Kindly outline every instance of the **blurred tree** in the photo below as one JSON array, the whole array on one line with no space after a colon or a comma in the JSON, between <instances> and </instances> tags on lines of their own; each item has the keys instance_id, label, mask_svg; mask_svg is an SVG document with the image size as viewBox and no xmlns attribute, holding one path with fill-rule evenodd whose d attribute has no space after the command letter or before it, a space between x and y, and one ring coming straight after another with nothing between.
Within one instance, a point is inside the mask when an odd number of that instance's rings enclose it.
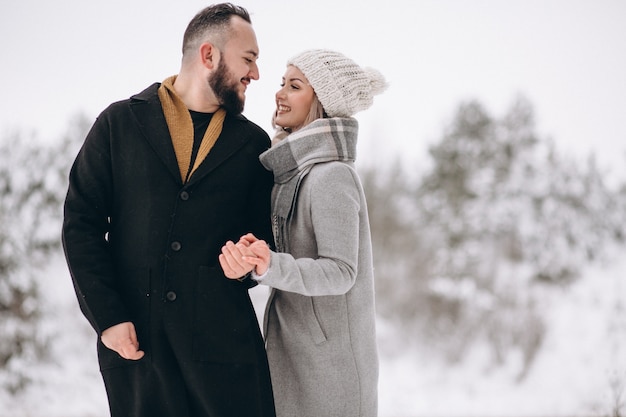
<instances>
[{"instance_id":1,"label":"blurred tree","mask_svg":"<svg viewBox=\"0 0 626 417\"><path fill-rule=\"evenodd\" d=\"M428 266L428 262L417 261L429 257L429 249L416 234L412 208L411 193L414 187L409 181L399 160L395 160L387 171L381 166L361 168L360 173L366 194L370 219L376 276L376 297L384 301L378 304L378 312L384 317L392 317L397 309L396 302L407 296L412 296L423 281L414 278L428 273L420 269L420 265ZM410 259L416 269L411 273L406 269ZM418 308L407 300L406 305ZM412 292L407 293L406 288L410 288Z\"/></svg>"},{"instance_id":2,"label":"blurred tree","mask_svg":"<svg viewBox=\"0 0 626 417\"><path fill-rule=\"evenodd\" d=\"M376 260L378 302L381 314L401 322L426 345L453 361L461 360L477 342L486 342L491 351L493 365L503 364L512 352L524 358L519 378L524 376L541 344L545 330L541 312L541 283L565 285L575 279L586 263L602 258L612 241L623 243L625 221L622 198L606 186L601 173L591 159L586 166L559 157L551 143L540 140L535 132L533 108L525 98L518 97L503 118L493 118L477 100L461 104L441 140L429 149L434 163L408 199L398 195L403 191L392 183L403 174L397 173L383 185L374 185L369 175L363 175L369 187L377 190L368 192Z\"/></svg>"},{"instance_id":3,"label":"blurred tree","mask_svg":"<svg viewBox=\"0 0 626 417\"><path fill-rule=\"evenodd\" d=\"M42 278L39 270L60 247L60 236L62 204L66 189L66 179L71 162L86 131L86 119L77 115L67 136L54 144L43 144L33 135L27 136L19 132L7 134L0 143L0 355L0 387L11 392L16 392L23 388L28 381L28 373L26 364L45 359L46 339L39 330L41 295L39 287Z\"/></svg>"}]
</instances>

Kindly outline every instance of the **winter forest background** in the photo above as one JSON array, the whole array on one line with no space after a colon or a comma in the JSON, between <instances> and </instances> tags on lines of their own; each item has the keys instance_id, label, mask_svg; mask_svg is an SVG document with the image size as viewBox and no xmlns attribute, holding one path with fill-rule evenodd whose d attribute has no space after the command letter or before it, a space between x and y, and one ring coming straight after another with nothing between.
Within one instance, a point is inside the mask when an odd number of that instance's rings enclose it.
<instances>
[{"instance_id":1,"label":"winter forest background","mask_svg":"<svg viewBox=\"0 0 626 417\"><path fill-rule=\"evenodd\" d=\"M626 295L624 249L626 234L626 179L607 180L608 167L598 166L591 153L586 160L575 159L536 132L532 103L520 95L503 114L492 114L478 100L459 103L438 139L430 145L428 166L418 166L401 158L384 166L368 159L357 162L366 189L375 250L379 342L381 359L380 417L555 416L616 417L626 415ZM95 357L95 335L78 309L60 247L62 205L69 167L92 121L81 114L71 121L65 137L45 141L24 131L4 132L0 137L0 417L106 417L106 400ZM265 293L260 287L251 291L261 313Z\"/></svg>"}]
</instances>

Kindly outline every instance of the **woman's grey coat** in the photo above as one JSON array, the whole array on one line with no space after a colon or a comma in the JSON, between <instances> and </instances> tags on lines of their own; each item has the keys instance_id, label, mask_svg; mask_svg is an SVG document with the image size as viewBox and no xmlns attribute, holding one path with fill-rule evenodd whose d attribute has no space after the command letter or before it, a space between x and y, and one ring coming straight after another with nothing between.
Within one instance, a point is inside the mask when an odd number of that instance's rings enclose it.
<instances>
[{"instance_id":1,"label":"woman's grey coat","mask_svg":"<svg viewBox=\"0 0 626 417\"><path fill-rule=\"evenodd\" d=\"M281 207L293 207L286 219L286 236L275 236L279 248L283 239L286 253L272 252L270 268L260 282L272 288L266 311L264 327L277 413L281 417L372 417L377 415L377 395L378 363L375 329L374 284L370 230L365 197L361 183L353 165L355 154L358 126L355 119L319 119L291 135L261 155L261 162L274 172L275 179L273 207L274 220L281 216ZM281 234L279 225L275 225L275 233Z\"/></svg>"}]
</instances>

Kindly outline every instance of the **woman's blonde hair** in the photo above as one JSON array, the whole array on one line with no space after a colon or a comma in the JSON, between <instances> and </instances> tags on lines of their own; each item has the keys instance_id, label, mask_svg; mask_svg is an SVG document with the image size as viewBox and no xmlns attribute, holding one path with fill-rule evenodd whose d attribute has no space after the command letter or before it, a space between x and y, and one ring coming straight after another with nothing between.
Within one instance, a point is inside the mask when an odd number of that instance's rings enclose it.
<instances>
[{"instance_id":1,"label":"woman's blonde hair","mask_svg":"<svg viewBox=\"0 0 626 417\"><path fill-rule=\"evenodd\" d=\"M305 126L318 119L328 117L323 108L323 107L316 94L314 94L313 99L309 112L302 125L297 128L299 129ZM292 129L288 128L283 128L275 124L276 114L277 110L276 109L272 117L271 125L275 129L275 133L272 142L273 144L276 140L280 140L292 133Z\"/></svg>"}]
</instances>

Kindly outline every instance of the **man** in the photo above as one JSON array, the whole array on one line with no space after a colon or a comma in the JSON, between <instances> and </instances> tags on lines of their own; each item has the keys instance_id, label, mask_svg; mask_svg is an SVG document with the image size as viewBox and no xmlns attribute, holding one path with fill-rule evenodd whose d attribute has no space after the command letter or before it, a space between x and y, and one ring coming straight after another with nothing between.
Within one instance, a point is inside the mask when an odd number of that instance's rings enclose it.
<instances>
[{"instance_id":1,"label":"man","mask_svg":"<svg viewBox=\"0 0 626 417\"><path fill-rule=\"evenodd\" d=\"M263 341L248 292L250 280L226 280L217 260L223 242L235 239L249 231L271 238L269 200L273 176L261 166L257 156L269 147L269 138L263 130L242 116L247 85L260 77L257 66L258 46L247 10L229 3L208 6L193 18L184 34L182 63L179 74L154 85L127 100L112 104L98 117L72 167L65 205L63 244L80 307L99 336L98 355L112 417L211 417L274 416L274 405Z\"/></svg>"}]
</instances>

